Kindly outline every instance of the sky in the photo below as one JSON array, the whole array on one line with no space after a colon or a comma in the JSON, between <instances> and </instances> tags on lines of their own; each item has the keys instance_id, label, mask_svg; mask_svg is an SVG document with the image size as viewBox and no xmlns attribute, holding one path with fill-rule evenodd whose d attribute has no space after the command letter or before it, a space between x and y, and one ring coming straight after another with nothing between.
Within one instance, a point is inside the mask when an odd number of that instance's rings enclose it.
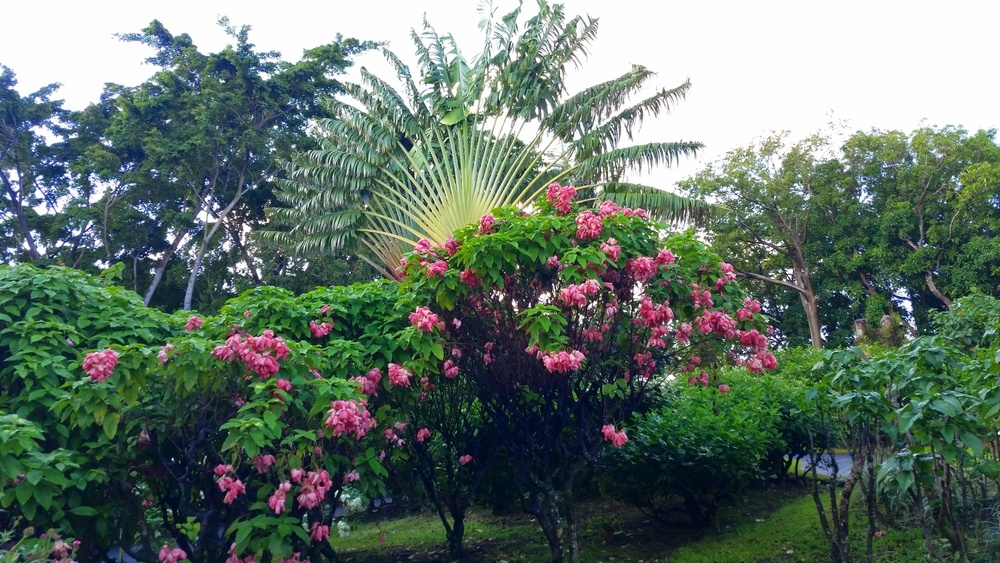
<instances>
[{"instance_id":1,"label":"sky","mask_svg":"<svg viewBox=\"0 0 1000 563\"><path fill-rule=\"evenodd\" d=\"M735 148L747 145L773 131L790 130L794 139L816 133L836 121L849 131L955 125L971 130L1000 127L1000 73L995 66L1000 3L994 0L908 1L887 0L789 1L564 0L568 13L598 17L601 26L588 59L570 78L571 89L614 78L638 63L658 73L653 86L671 88L690 78L693 86L685 101L644 126L634 141L700 141L707 146L697 160L682 161L676 169L648 174L638 179L666 189ZM142 63L150 49L116 40L115 33L137 32L157 18L174 34L187 33L204 53L221 49L229 40L215 21L227 15L233 25L251 25L251 41L261 49L280 51L286 60L297 61L303 50L332 41L336 35L383 41L406 61L414 61L410 30L421 26L424 14L439 33L453 33L467 57L477 53L481 44L479 0L345 0L261 2L217 0L158 2L62 1L12 3L3 8L5 22L0 37L0 63L15 71L22 95L55 81L63 85L54 97L64 99L66 108L79 109L98 99L106 82L135 85L151 75L153 68ZM359 56L357 64L389 77L378 53ZM493 0L502 13L514 6L512 0Z\"/></svg>"}]
</instances>

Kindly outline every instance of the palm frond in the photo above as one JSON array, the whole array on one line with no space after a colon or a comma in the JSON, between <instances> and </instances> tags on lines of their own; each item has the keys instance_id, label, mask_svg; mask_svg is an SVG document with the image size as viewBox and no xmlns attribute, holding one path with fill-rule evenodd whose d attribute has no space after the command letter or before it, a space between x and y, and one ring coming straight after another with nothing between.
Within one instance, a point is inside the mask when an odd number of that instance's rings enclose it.
<instances>
[{"instance_id":1,"label":"palm frond","mask_svg":"<svg viewBox=\"0 0 1000 563\"><path fill-rule=\"evenodd\" d=\"M682 156L694 157L703 146L701 143L687 142L666 142L664 143L650 143L632 146L615 148L606 152L594 155L580 163L576 175L581 178L586 179L601 177L616 181L627 171L643 172L660 165L675 166Z\"/></svg>"},{"instance_id":2,"label":"palm frond","mask_svg":"<svg viewBox=\"0 0 1000 563\"><path fill-rule=\"evenodd\" d=\"M610 200L624 207L629 207L635 209L642 208L649 212L654 219L679 226L688 224L703 225L710 219L717 210L709 203L699 199L688 197L649 186L637 184L617 182L601 185L600 197L604 199Z\"/></svg>"}]
</instances>

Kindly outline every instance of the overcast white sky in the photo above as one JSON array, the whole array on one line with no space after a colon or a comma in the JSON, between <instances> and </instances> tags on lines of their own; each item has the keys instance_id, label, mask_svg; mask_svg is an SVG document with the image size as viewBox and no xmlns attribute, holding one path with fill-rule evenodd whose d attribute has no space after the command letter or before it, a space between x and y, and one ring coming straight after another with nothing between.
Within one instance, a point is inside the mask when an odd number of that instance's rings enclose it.
<instances>
[{"instance_id":1,"label":"overcast white sky","mask_svg":"<svg viewBox=\"0 0 1000 563\"><path fill-rule=\"evenodd\" d=\"M565 0L567 11L600 18L600 30L590 58L573 80L580 87L619 75L638 62L659 73L656 85L671 88L690 76L694 86L689 97L670 114L645 125L638 141L697 140L708 146L701 158L645 179L664 188L710 161L773 130L791 129L796 137L813 133L834 119L847 121L851 130L877 128L911 130L921 125L960 125L972 129L1000 127L1000 74L997 63L1000 4L997 0L903 1L890 0L788 1ZM331 41L336 34L385 41L406 60L413 60L409 29L420 26L423 13L440 33L453 32L469 57L480 49L478 0L345 0L263 2L219 0L153 2L93 1L12 2L3 7L0 62L16 72L22 94L54 81L64 84L57 95L73 110L97 100L106 82L136 85L153 72L141 62L150 52L144 47L119 42L113 34L140 30L157 18L174 34L188 33L203 52L216 51L228 41L216 20L226 14L234 25L252 25L251 39L260 49L280 51L286 60L298 60L302 50ZM379 70L380 56L373 54L359 58L358 64ZM512 0L493 0L501 9L513 6Z\"/></svg>"}]
</instances>

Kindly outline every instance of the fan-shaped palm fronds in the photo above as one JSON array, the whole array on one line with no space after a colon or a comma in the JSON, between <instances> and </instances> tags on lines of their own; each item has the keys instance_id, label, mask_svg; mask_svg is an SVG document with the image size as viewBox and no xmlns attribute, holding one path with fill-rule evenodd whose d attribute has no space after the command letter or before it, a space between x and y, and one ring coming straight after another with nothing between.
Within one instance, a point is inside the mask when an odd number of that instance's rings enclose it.
<instances>
[{"instance_id":1,"label":"fan-shaped palm fronds","mask_svg":"<svg viewBox=\"0 0 1000 563\"><path fill-rule=\"evenodd\" d=\"M423 237L441 244L447 235L500 205L526 202L556 178L633 207L643 207L663 219L679 222L699 219L711 210L707 204L628 181L629 176L661 165L674 166L683 156L694 156L701 147L700 143L682 142L625 145L645 120L670 110L690 90L690 82L657 91L634 103L655 75L645 67L635 66L620 76L569 96L564 80L571 66L581 66L597 33L597 19L566 16L562 5L538 2L539 13L520 26L521 7L498 18L488 3L483 6L487 14L480 26L486 36L482 53L471 59L464 57L451 34L439 35L425 20L422 32L411 33L416 49L421 89L405 64L391 52L384 52L403 85L401 92L363 69L361 84L344 87L352 101L331 101L332 118L316 123L321 148L301 155L291 166L276 195L284 208L274 209L271 216L280 229L265 235L302 252L348 249L364 253L385 272L392 271L402 253Z\"/></svg>"}]
</instances>

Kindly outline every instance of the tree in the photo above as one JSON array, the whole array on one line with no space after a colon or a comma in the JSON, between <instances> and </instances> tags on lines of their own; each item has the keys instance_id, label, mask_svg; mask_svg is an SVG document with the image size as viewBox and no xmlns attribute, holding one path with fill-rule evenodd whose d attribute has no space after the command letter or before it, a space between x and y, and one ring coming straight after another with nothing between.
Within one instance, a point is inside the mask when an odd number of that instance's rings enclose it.
<instances>
[{"instance_id":1,"label":"tree","mask_svg":"<svg viewBox=\"0 0 1000 563\"><path fill-rule=\"evenodd\" d=\"M813 347L821 348L824 342L819 293L815 285L815 276L825 255L831 220L846 220L851 217L843 204L842 175L829 150L829 141L817 135L789 146L786 133L768 137L756 145L731 151L721 162L709 166L680 186L695 197L712 198L728 211L718 214L708 222L715 250L735 257L734 263L742 274L748 278L795 292L804 312L810 341ZM780 296L774 303L784 303Z\"/></svg>"},{"instance_id":2,"label":"tree","mask_svg":"<svg viewBox=\"0 0 1000 563\"><path fill-rule=\"evenodd\" d=\"M17 81L12 70L0 64L0 186L2 190L0 214L0 236L3 240L4 262L23 259L33 262L43 259L47 252L44 242L49 229L46 216L60 209L64 198L69 195L65 161L66 139L69 127L65 121L68 112L62 108L62 102L50 99L59 84L50 84L23 98L16 89Z\"/></svg>"},{"instance_id":3,"label":"tree","mask_svg":"<svg viewBox=\"0 0 1000 563\"><path fill-rule=\"evenodd\" d=\"M555 185L532 205L533 214L509 206L460 231L442 247L423 240L406 261L403 287L420 304L410 316L414 357L389 377L391 385L409 387L411 379L428 378L423 389L429 396L460 381L472 384L490 432L504 448L519 484L523 509L537 518L550 547L553 561L579 560L577 525L573 509L576 477L610 443L619 447L628 437L620 426L638 406L646 392L668 375L709 368L732 353L755 372L776 365L762 333L757 304L741 295L731 268L689 234L659 238L665 224L648 221L643 213L604 202L597 213L573 203L574 188ZM709 384L711 376L706 371L691 378L692 384Z\"/></svg>"},{"instance_id":4,"label":"tree","mask_svg":"<svg viewBox=\"0 0 1000 563\"><path fill-rule=\"evenodd\" d=\"M521 7L496 19L492 13L484 19L485 49L470 61L466 59L450 35L440 35L425 22L423 34L413 33L422 80L428 86L421 91L407 66L394 54L384 51L404 88L399 93L385 81L363 70L363 84L345 88L353 101L331 101L332 118L318 121L322 148L299 155L277 196L283 205L271 214L283 228L267 235L304 253L361 246L366 257L388 274L421 237L443 244L445 236L502 204L531 202L550 182L562 180L632 205L649 206L673 219L689 218L704 210L705 206L669 193L626 182L627 172L675 162L681 157L695 154L701 144L685 142L623 146L645 119L666 111L685 96L691 83L660 90L636 103L632 100L655 74L638 65L619 77L569 95L564 81L570 65L580 65L598 29L595 18L567 17L562 6L539 2L539 13L519 26Z\"/></svg>"},{"instance_id":5,"label":"tree","mask_svg":"<svg viewBox=\"0 0 1000 563\"><path fill-rule=\"evenodd\" d=\"M193 306L196 286L208 260L220 260L233 276L239 269L257 281L262 280L246 234L250 226L263 220L262 208L270 198L270 188L277 172L276 160L309 143L303 134L311 119L325 114L318 97L339 92L340 84L332 77L350 66L349 58L373 45L346 38L306 51L300 63L280 62L278 52L258 52L249 40L249 27L232 28L224 17L220 22L234 42L218 53L202 54L186 34L174 36L155 20L142 32L122 35L122 40L150 46L156 52L146 61L158 69L154 76L137 87L109 86L100 106L88 108L96 124L106 127L88 148L97 165L89 172L93 181L107 187L102 204L107 211L102 226L109 259L132 259L136 276L146 279L144 303L151 304L166 275L183 287L182 307L187 310Z\"/></svg>"},{"instance_id":6,"label":"tree","mask_svg":"<svg viewBox=\"0 0 1000 563\"><path fill-rule=\"evenodd\" d=\"M975 290L995 296L1000 290L1000 271L996 266L1000 248L996 235L1000 220L1000 201L996 198L1000 184L1000 150L995 141L995 130L972 133L956 127L939 128L921 128L908 135L898 131L855 133L844 146L844 164L855 185L854 190L865 210L868 219L862 232L867 235L865 251L876 257L883 273L877 290L898 299L908 299L917 321L925 320L927 311L951 307L955 298Z\"/></svg>"}]
</instances>

